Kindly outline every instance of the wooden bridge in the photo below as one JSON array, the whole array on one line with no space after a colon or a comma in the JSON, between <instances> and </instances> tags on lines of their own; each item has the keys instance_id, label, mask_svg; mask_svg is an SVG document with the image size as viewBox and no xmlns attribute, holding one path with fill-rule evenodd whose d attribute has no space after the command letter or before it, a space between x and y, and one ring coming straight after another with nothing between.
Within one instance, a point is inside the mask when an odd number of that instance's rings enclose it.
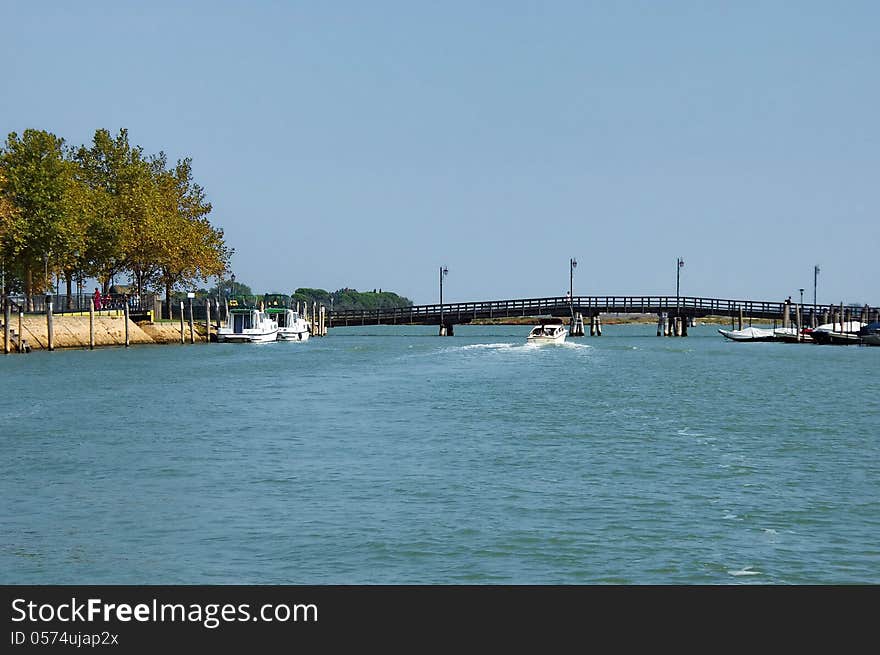
<instances>
[{"instance_id":1,"label":"wooden bridge","mask_svg":"<svg viewBox=\"0 0 880 655\"><path fill-rule=\"evenodd\" d=\"M451 333L452 325L469 323L478 319L485 319L536 316L574 317L578 314L594 319L602 314L655 314L664 319L690 319L709 316L727 316L742 322L743 317L774 320L806 326L811 324L826 323L838 312L849 320L861 320L866 323L877 318L877 308L818 305L803 305L798 313L797 304L791 301L764 301L672 296L576 296L572 298L556 297L437 304L369 310L332 311L328 315L329 326L419 324L441 326L441 333Z\"/></svg>"}]
</instances>

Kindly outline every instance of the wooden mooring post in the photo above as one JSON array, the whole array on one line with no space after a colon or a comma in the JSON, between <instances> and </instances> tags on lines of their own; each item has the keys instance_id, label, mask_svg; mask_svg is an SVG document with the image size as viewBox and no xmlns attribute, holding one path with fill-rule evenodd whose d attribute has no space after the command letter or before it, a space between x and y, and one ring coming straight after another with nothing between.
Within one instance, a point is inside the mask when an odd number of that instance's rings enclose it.
<instances>
[{"instance_id":1,"label":"wooden mooring post","mask_svg":"<svg viewBox=\"0 0 880 655\"><path fill-rule=\"evenodd\" d=\"M190 339L190 343L195 344L194 320L193 311L193 297L188 298L189 319Z\"/></svg>"},{"instance_id":2,"label":"wooden mooring post","mask_svg":"<svg viewBox=\"0 0 880 655\"><path fill-rule=\"evenodd\" d=\"M95 306L94 299L90 299L89 320L89 349L93 350L95 346Z\"/></svg>"},{"instance_id":3,"label":"wooden mooring post","mask_svg":"<svg viewBox=\"0 0 880 655\"><path fill-rule=\"evenodd\" d=\"M658 315L657 331L656 333L657 337L665 336L666 326L666 318L664 313L660 312Z\"/></svg>"},{"instance_id":4,"label":"wooden mooring post","mask_svg":"<svg viewBox=\"0 0 880 655\"><path fill-rule=\"evenodd\" d=\"M179 302L180 314L180 343L185 345L185 338L184 315L184 304L182 300Z\"/></svg>"},{"instance_id":5,"label":"wooden mooring post","mask_svg":"<svg viewBox=\"0 0 880 655\"><path fill-rule=\"evenodd\" d=\"M53 302L51 296L47 294L46 299L47 334L48 344L48 349L50 352L54 350L54 333L53 310Z\"/></svg>"},{"instance_id":6,"label":"wooden mooring post","mask_svg":"<svg viewBox=\"0 0 880 655\"><path fill-rule=\"evenodd\" d=\"M574 316L574 318L570 320L570 325L569 336L574 337L583 337L585 333L584 330L584 323L582 314L578 311Z\"/></svg>"},{"instance_id":7,"label":"wooden mooring post","mask_svg":"<svg viewBox=\"0 0 880 655\"><path fill-rule=\"evenodd\" d=\"M207 298L205 308L206 306L206 318L205 322L206 330L206 343L210 343L211 329L211 302L210 298Z\"/></svg>"},{"instance_id":8,"label":"wooden mooring post","mask_svg":"<svg viewBox=\"0 0 880 655\"><path fill-rule=\"evenodd\" d=\"M125 342L125 346L127 349L130 345L129 332L129 307L128 298L126 294L123 299L124 306Z\"/></svg>"},{"instance_id":9,"label":"wooden mooring post","mask_svg":"<svg viewBox=\"0 0 880 655\"><path fill-rule=\"evenodd\" d=\"M4 297L3 299L4 309L4 354L9 354L11 349L10 329L11 311L10 304L8 298Z\"/></svg>"}]
</instances>

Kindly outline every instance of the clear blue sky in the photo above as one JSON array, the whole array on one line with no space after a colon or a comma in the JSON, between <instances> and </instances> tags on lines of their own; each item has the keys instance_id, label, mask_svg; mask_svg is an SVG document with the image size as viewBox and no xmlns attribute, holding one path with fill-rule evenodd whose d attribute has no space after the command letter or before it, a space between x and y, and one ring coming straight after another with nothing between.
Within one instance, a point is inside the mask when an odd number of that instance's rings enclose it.
<instances>
[{"instance_id":1,"label":"clear blue sky","mask_svg":"<svg viewBox=\"0 0 880 655\"><path fill-rule=\"evenodd\" d=\"M880 302L876 275L880 242L880 2L262 2L12 2L1 0L3 78L0 127L4 134L32 127L52 131L73 144L88 143L96 128L128 129L132 143L176 157L192 156L195 174L214 206L211 218L235 249L233 271L257 291L289 291L298 286L395 290L420 303L437 301L439 265L450 267L443 295L449 301L564 294L568 287L569 257L576 256L575 294L675 293L675 257L683 256L682 294L783 300L803 286L812 299L813 265L820 264L819 302Z\"/></svg>"}]
</instances>

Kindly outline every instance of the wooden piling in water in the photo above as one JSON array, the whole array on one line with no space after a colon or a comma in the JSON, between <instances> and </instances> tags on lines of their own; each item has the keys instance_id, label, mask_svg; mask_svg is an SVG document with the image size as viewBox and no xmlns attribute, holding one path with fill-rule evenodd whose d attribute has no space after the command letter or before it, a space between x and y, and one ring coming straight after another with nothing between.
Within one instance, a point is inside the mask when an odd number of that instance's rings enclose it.
<instances>
[{"instance_id":1,"label":"wooden piling in water","mask_svg":"<svg viewBox=\"0 0 880 655\"><path fill-rule=\"evenodd\" d=\"M193 299L189 297L188 301L189 317L190 341L192 345L195 343L194 323L193 308Z\"/></svg>"},{"instance_id":2,"label":"wooden piling in water","mask_svg":"<svg viewBox=\"0 0 880 655\"><path fill-rule=\"evenodd\" d=\"M210 298L206 298L206 319L205 323L206 327L206 343L210 343L211 327L211 302Z\"/></svg>"},{"instance_id":3,"label":"wooden piling in water","mask_svg":"<svg viewBox=\"0 0 880 655\"><path fill-rule=\"evenodd\" d=\"M681 336L686 338L688 335L688 329L690 321L690 317L682 317Z\"/></svg>"},{"instance_id":4,"label":"wooden piling in water","mask_svg":"<svg viewBox=\"0 0 880 655\"><path fill-rule=\"evenodd\" d=\"M596 317L596 336L602 337L602 332L601 315L597 314Z\"/></svg>"},{"instance_id":5,"label":"wooden piling in water","mask_svg":"<svg viewBox=\"0 0 880 655\"><path fill-rule=\"evenodd\" d=\"M661 311L658 315L657 331L656 332L657 337L663 336L664 330L665 319L664 315Z\"/></svg>"},{"instance_id":6,"label":"wooden piling in water","mask_svg":"<svg viewBox=\"0 0 880 655\"><path fill-rule=\"evenodd\" d=\"M129 310L128 297L124 296L123 300L124 306L124 320L125 340L124 344L126 348L130 346L129 331Z\"/></svg>"},{"instance_id":7,"label":"wooden piling in water","mask_svg":"<svg viewBox=\"0 0 880 655\"><path fill-rule=\"evenodd\" d=\"M802 337L801 335L802 327L802 316L801 312L802 308L800 304L796 304L796 323L797 337L797 341L800 342Z\"/></svg>"},{"instance_id":8,"label":"wooden piling in water","mask_svg":"<svg viewBox=\"0 0 880 655\"><path fill-rule=\"evenodd\" d=\"M783 328L786 329L790 327L790 303L787 299L783 304Z\"/></svg>"},{"instance_id":9,"label":"wooden piling in water","mask_svg":"<svg viewBox=\"0 0 880 655\"><path fill-rule=\"evenodd\" d=\"M4 297L3 299L4 309L4 354L9 354L11 349L10 328L11 310L8 298Z\"/></svg>"},{"instance_id":10,"label":"wooden piling in water","mask_svg":"<svg viewBox=\"0 0 880 655\"><path fill-rule=\"evenodd\" d=\"M179 302L180 306L180 343L185 345L185 338L184 315L184 304L182 300Z\"/></svg>"},{"instance_id":11,"label":"wooden piling in water","mask_svg":"<svg viewBox=\"0 0 880 655\"><path fill-rule=\"evenodd\" d=\"M50 352L54 350L54 332L53 309L53 303L50 296L47 296L46 301L47 330L48 348Z\"/></svg>"},{"instance_id":12,"label":"wooden piling in water","mask_svg":"<svg viewBox=\"0 0 880 655\"><path fill-rule=\"evenodd\" d=\"M89 319L89 327L90 331L89 340L89 349L93 350L95 346L95 306L94 299L90 299Z\"/></svg>"}]
</instances>

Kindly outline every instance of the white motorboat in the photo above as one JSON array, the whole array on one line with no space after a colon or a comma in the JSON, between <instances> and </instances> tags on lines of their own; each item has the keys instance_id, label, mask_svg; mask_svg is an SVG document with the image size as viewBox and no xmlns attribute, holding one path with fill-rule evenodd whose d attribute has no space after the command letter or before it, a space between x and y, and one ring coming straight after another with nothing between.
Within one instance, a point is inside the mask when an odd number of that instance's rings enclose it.
<instances>
[{"instance_id":1,"label":"white motorboat","mask_svg":"<svg viewBox=\"0 0 880 655\"><path fill-rule=\"evenodd\" d=\"M270 318L274 320L278 326L277 340L282 341L305 341L309 339L311 325L295 311L289 308L278 307L280 308L269 307L266 311Z\"/></svg>"},{"instance_id":2,"label":"white motorboat","mask_svg":"<svg viewBox=\"0 0 880 655\"><path fill-rule=\"evenodd\" d=\"M739 342L760 342L775 341L776 337L773 329L764 329L752 327L748 327L741 330L725 330L719 329L718 332L727 339Z\"/></svg>"},{"instance_id":3,"label":"white motorboat","mask_svg":"<svg viewBox=\"0 0 880 655\"><path fill-rule=\"evenodd\" d=\"M528 343L542 344L547 343L563 343L567 335L567 332L561 320L556 320L543 322L532 329L527 338Z\"/></svg>"},{"instance_id":4,"label":"white motorboat","mask_svg":"<svg viewBox=\"0 0 880 655\"><path fill-rule=\"evenodd\" d=\"M229 309L228 317L225 325L218 330L218 341L236 343L263 343L276 341L279 329L278 324L263 311L255 308L242 308L236 307Z\"/></svg>"}]
</instances>

